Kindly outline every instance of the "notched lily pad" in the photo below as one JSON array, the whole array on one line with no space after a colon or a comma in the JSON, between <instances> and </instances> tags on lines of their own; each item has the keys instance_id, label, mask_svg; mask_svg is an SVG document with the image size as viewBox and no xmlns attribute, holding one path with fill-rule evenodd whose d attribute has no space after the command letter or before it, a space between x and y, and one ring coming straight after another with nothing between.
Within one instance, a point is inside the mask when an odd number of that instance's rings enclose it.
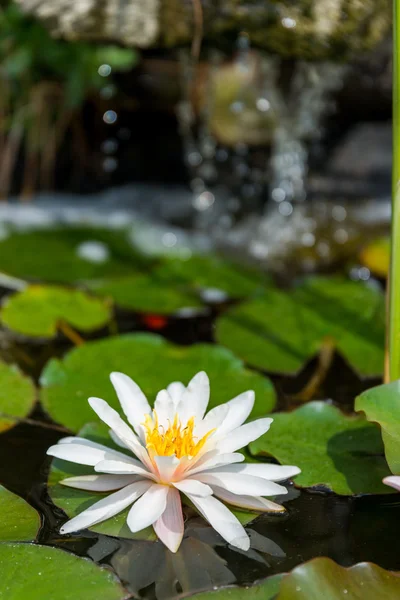
<instances>
[{"instance_id":1,"label":"notched lily pad","mask_svg":"<svg viewBox=\"0 0 400 600\"><path fill-rule=\"evenodd\" d=\"M122 600L127 599L129 595L121 586L111 572L99 567L89 560L78 557L59 549L41 545L10 543L0 543L0 600L7 600L73 600L81 599L90 600Z\"/></svg>"},{"instance_id":2,"label":"notched lily pad","mask_svg":"<svg viewBox=\"0 0 400 600\"><path fill-rule=\"evenodd\" d=\"M19 419L27 416L33 408L36 401L36 391L33 383L30 378L23 374L17 366L8 364L0 361L0 432L5 431L17 425Z\"/></svg>"},{"instance_id":3,"label":"notched lily pad","mask_svg":"<svg viewBox=\"0 0 400 600\"><path fill-rule=\"evenodd\" d=\"M375 422L379 424L381 428L386 457L388 463L391 470L394 474L400 474L400 381L395 381L388 384L378 386L365 391L356 400L355 407L356 411L363 411L369 421Z\"/></svg>"},{"instance_id":4,"label":"notched lily pad","mask_svg":"<svg viewBox=\"0 0 400 600\"><path fill-rule=\"evenodd\" d=\"M3 324L14 332L28 336L37 337L53 337L56 333L60 322L64 322L81 331L89 332L105 326L111 318L111 304L105 300L89 296L86 292L56 286L32 285L22 291L7 297L3 303L0 313L0 318Z\"/></svg>"},{"instance_id":5,"label":"notched lily pad","mask_svg":"<svg viewBox=\"0 0 400 600\"><path fill-rule=\"evenodd\" d=\"M258 299L234 307L218 319L216 329L217 340L232 350L250 365L267 371L291 374L298 372L307 361L317 354L326 338L333 339L337 349L361 376L380 375L383 369L384 329L384 298L381 292L360 282L354 282L339 278L314 277L309 279L301 286L289 292L285 292L271 288Z\"/></svg>"},{"instance_id":6,"label":"notched lily pad","mask_svg":"<svg viewBox=\"0 0 400 600\"><path fill-rule=\"evenodd\" d=\"M336 407L319 401L307 404L290 413L277 413L273 415L274 421L268 433L249 445L251 453L256 456L274 456L281 464L295 464L302 470L301 474L296 477L295 485L306 488L322 485L340 495L390 493L389 488L382 484L382 479L390 473L384 457L384 452L379 429L359 416L351 417L345 416Z\"/></svg>"},{"instance_id":7,"label":"notched lily pad","mask_svg":"<svg viewBox=\"0 0 400 600\"><path fill-rule=\"evenodd\" d=\"M0 542L19 541L32 541L36 538L40 525L40 517L36 510L21 498L0 485L0 504L1 508L0 531Z\"/></svg>"},{"instance_id":8,"label":"notched lily pad","mask_svg":"<svg viewBox=\"0 0 400 600\"><path fill-rule=\"evenodd\" d=\"M211 380L211 396L209 409L230 399L247 390L252 389L256 392L256 402L252 413L253 417L264 415L272 410L275 404L275 391L271 380L243 367L243 363L225 348L207 344L200 344L188 347L175 345L154 334L128 334L88 343L67 353L62 360L52 358L46 366L41 377L41 400L46 410L54 420L77 432L84 424L93 421L94 414L86 400L91 396L97 396L104 399L116 409L121 410L118 401L109 379L109 374L113 371L121 371L132 377L142 388L152 404L158 392L174 380L183 381L186 385L197 371L206 370Z\"/></svg>"}]
</instances>

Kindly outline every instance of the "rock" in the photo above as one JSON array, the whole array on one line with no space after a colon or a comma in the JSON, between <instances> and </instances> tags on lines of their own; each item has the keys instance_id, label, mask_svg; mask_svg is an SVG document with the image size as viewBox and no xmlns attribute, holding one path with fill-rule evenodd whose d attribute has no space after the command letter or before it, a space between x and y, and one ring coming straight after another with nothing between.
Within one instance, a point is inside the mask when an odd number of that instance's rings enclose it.
<instances>
[{"instance_id":1,"label":"rock","mask_svg":"<svg viewBox=\"0 0 400 600\"><path fill-rule=\"evenodd\" d=\"M389 0L298 0L295 4L290 0L145 0L81 0L74 2L67 0L16 0L23 9L34 14L44 21L54 33L71 39L76 38L111 40L142 48L153 46L169 47L190 44L200 24L199 15L203 22L204 37L217 45L221 45L221 35L230 35L246 31L255 45L285 57L300 57L308 59L322 58L339 59L362 52L375 46L389 31L391 22L391 9Z\"/></svg>"}]
</instances>

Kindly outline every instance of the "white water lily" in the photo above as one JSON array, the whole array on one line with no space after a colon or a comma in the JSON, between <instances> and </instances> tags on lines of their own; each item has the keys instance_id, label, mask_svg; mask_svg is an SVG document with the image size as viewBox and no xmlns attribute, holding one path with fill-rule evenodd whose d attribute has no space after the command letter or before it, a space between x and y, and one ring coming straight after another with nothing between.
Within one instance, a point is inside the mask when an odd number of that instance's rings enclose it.
<instances>
[{"instance_id":1,"label":"white water lily","mask_svg":"<svg viewBox=\"0 0 400 600\"><path fill-rule=\"evenodd\" d=\"M89 403L100 419L110 427L110 436L116 444L134 454L136 458L82 438L69 436L48 449L48 455L72 462L94 467L95 474L64 479L61 484L84 490L113 493L97 502L62 526L59 532L66 534L84 529L110 518L132 505L127 518L127 524L132 532L137 532L152 524L157 535L172 552L177 552L183 537L184 525L180 493L184 494L217 532L230 544L242 550L249 550L250 542L247 533L236 517L219 499L234 506L264 512L285 510L281 506L262 497L286 494L288 490L277 483L298 474L300 470L296 467L271 464L243 464L244 456L237 451L267 432L272 422L272 418L263 418L244 424L254 406L254 392L248 391L206 413L210 392L209 380L205 372L197 373L186 388L181 382L174 382L158 393L152 410L145 396L137 384L125 374L113 372L110 377L130 427L113 408L100 398L90 398Z\"/></svg>"}]
</instances>

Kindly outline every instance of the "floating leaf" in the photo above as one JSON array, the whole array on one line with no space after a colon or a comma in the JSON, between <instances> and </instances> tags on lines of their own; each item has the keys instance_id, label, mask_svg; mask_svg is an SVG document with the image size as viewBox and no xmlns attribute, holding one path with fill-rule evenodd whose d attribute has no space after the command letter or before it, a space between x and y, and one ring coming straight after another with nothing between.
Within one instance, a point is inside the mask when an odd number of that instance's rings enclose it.
<instances>
[{"instance_id":1,"label":"floating leaf","mask_svg":"<svg viewBox=\"0 0 400 600\"><path fill-rule=\"evenodd\" d=\"M388 384L378 386L365 391L356 399L355 410L364 412L368 420L379 424L381 428L386 458L390 468L394 474L400 474L400 381L395 381Z\"/></svg>"},{"instance_id":2,"label":"floating leaf","mask_svg":"<svg viewBox=\"0 0 400 600\"><path fill-rule=\"evenodd\" d=\"M36 400L36 393L35 388L32 382L28 377L21 373L18 367L0 361L0 432L7 430L18 424L18 419L25 417L32 409Z\"/></svg>"},{"instance_id":3,"label":"floating leaf","mask_svg":"<svg viewBox=\"0 0 400 600\"><path fill-rule=\"evenodd\" d=\"M51 337L55 335L60 322L64 322L81 331L90 331L101 328L109 322L111 315L109 303L97 298L91 297L83 291L63 288L56 286L32 285L19 292L6 298L1 309L0 316L2 323L14 332L34 337Z\"/></svg>"},{"instance_id":4,"label":"floating leaf","mask_svg":"<svg viewBox=\"0 0 400 600\"><path fill-rule=\"evenodd\" d=\"M326 600L394 600L400 597L400 575L384 570L378 566L370 563L361 563L349 568L343 568L330 559L324 557L314 559L297 567L289 574L283 578L276 600L321 600L321 596Z\"/></svg>"},{"instance_id":5,"label":"floating leaf","mask_svg":"<svg viewBox=\"0 0 400 600\"><path fill-rule=\"evenodd\" d=\"M275 391L269 379L244 368L242 362L226 349L214 345L200 344L188 347L175 345L167 342L161 337L153 334L128 334L88 343L67 353L62 360L53 359L47 364L41 377L42 388L41 399L45 408L53 419L74 431L78 431L84 424L93 421L94 415L86 400L91 396L99 396L111 404L115 409L120 410L119 404L109 379L109 374L113 371L120 371L129 375L141 386L149 401L153 402L158 392L174 380L180 380L186 384L199 371L204 370L208 373L211 383L211 397L209 408L224 402L247 390L252 389L256 391L256 401L252 416L266 415L275 405Z\"/></svg>"},{"instance_id":6,"label":"floating leaf","mask_svg":"<svg viewBox=\"0 0 400 600\"><path fill-rule=\"evenodd\" d=\"M298 372L301 367L318 352L326 338L333 338L337 348L359 374L363 376L379 375L383 369L384 329L384 298L381 292L364 284L337 278L314 277L308 280L300 287L288 293L271 288L260 298L233 308L222 316L217 322L216 332L217 340L232 350L250 365L269 371L289 374Z\"/></svg>"},{"instance_id":7,"label":"floating leaf","mask_svg":"<svg viewBox=\"0 0 400 600\"><path fill-rule=\"evenodd\" d=\"M50 547L30 544L0 543L0 600L74 600L78 599L91 600L122 600L129 597L111 572L99 567L89 560L78 557L59 549Z\"/></svg>"},{"instance_id":8,"label":"floating leaf","mask_svg":"<svg viewBox=\"0 0 400 600\"><path fill-rule=\"evenodd\" d=\"M307 404L290 413L278 413L273 415L274 421L269 432L249 445L251 453L257 456L274 456L281 464L295 464L302 470L301 474L296 477L295 484L302 487L324 486L339 494L346 495L366 493L388 493L388 488L382 484L382 479L389 474L386 462L383 455L383 449L379 429L358 416L350 417L346 416L333 406L319 401Z\"/></svg>"},{"instance_id":9,"label":"floating leaf","mask_svg":"<svg viewBox=\"0 0 400 600\"><path fill-rule=\"evenodd\" d=\"M93 227L57 227L57 228L14 233L0 241L0 271L16 277L28 280L40 280L53 283L72 283L80 280L99 279L103 277L116 276L131 273L139 266L143 266L149 262L134 249L128 239L127 232L120 229L116 230ZM96 261L84 258L85 254L81 252L83 245L88 242L97 243L102 250L104 260Z\"/></svg>"},{"instance_id":10,"label":"floating leaf","mask_svg":"<svg viewBox=\"0 0 400 600\"><path fill-rule=\"evenodd\" d=\"M278 592L280 584L284 575L279 574L268 578L259 584L248 587L228 587L213 591L201 593L192 596L194 600L247 600L273 600Z\"/></svg>"},{"instance_id":11,"label":"floating leaf","mask_svg":"<svg viewBox=\"0 0 400 600\"><path fill-rule=\"evenodd\" d=\"M0 485L0 504L1 508L0 531L0 542L17 541L31 541L35 539L40 526L40 520L38 512L21 498Z\"/></svg>"},{"instance_id":12,"label":"floating leaf","mask_svg":"<svg viewBox=\"0 0 400 600\"><path fill-rule=\"evenodd\" d=\"M390 238L387 237L383 238L379 238L365 247L360 254L360 262L364 265L375 275L382 278L386 278L389 272L390 260Z\"/></svg>"},{"instance_id":13,"label":"floating leaf","mask_svg":"<svg viewBox=\"0 0 400 600\"><path fill-rule=\"evenodd\" d=\"M164 282L146 275L133 275L91 283L89 286L92 291L102 296L109 297L119 306L123 308L142 312L158 314L172 314L185 307L197 307L201 305L198 299L189 293L167 284Z\"/></svg>"}]
</instances>

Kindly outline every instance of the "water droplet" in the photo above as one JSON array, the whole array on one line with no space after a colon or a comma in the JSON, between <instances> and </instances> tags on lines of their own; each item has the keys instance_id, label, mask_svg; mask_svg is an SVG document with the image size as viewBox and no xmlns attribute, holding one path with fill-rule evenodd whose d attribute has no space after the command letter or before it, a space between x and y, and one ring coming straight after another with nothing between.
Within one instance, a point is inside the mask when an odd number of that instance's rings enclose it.
<instances>
[{"instance_id":1,"label":"water droplet","mask_svg":"<svg viewBox=\"0 0 400 600\"><path fill-rule=\"evenodd\" d=\"M345 220L347 216L347 212L344 206L337 205L332 208L332 215L333 219L339 222L341 222Z\"/></svg>"},{"instance_id":2,"label":"water droplet","mask_svg":"<svg viewBox=\"0 0 400 600\"><path fill-rule=\"evenodd\" d=\"M289 202L285 201L279 204L279 212L284 216L289 216L292 214L293 210L293 205Z\"/></svg>"},{"instance_id":3,"label":"water droplet","mask_svg":"<svg viewBox=\"0 0 400 600\"><path fill-rule=\"evenodd\" d=\"M104 122L107 124L114 124L117 120L118 116L116 112L113 110L108 110L104 113L103 118Z\"/></svg>"},{"instance_id":4,"label":"water droplet","mask_svg":"<svg viewBox=\"0 0 400 600\"><path fill-rule=\"evenodd\" d=\"M76 254L81 258L90 262L97 263L102 263L109 259L110 255L109 249L107 245L102 242L93 240L89 240L80 244L76 249Z\"/></svg>"},{"instance_id":5,"label":"water droplet","mask_svg":"<svg viewBox=\"0 0 400 600\"><path fill-rule=\"evenodd\" d=\"M205 182L200 178L198 177L191 180L190 184L192 191L196 193L200 193L204 191L205 189Z\"/></svg>"},{"instance_id":6,"label":"water droplet","mask_svg":"<svg viewBox=\"0 0 400 600\"><path fill-rule=\"evenodd\" d=\"M100 89L100 95L102 99L107 100L111 99L116 93L116 89L115 85L110 84L105 86Z\"/></svg>"},{"instance_id":7,"label":"water droplet","mask_svg":"<svg viewBox=\"0 0 400 600\"><path fill-rule=\"evenodd\" d=\"M193 199L193 205L195 209L199 211L203 211L209 209L213 204L215 200L215 195L208 191L205 191Z\"/></svg>"},{"instance_id":8,"label":"water droplet","mask_svg":"<svg viewBox=\"0 0 400 600\"><path fill-rule=\"evenodd\" d=\"M273 200L277 202L281 202L285 200L286 196L286 192L281 188L276 188L272 190L271 195Z\"/></svg>"},{"instance_id":9,"label":"water droplet","mask_svg":"<svg viewBox=\"0 0 400 600\"><path fill-rule=\"evenodd\" d=\"M177 236L172 232L166 232L162 237L162 241L163 245L169 248L170 248L176 245L177 241Z\"/></svg>"},{"instance_id":10,"label":"water droplet","mask_svg":"<svg viewBox=\"0 0 400 600\"><path fill-rule=\"evenodd\" d=\"M188 164L193 167L199 166L202 162L202 157L200 153L196 151L195 151L188 153L187 161L188 159Z\"/></svg>"},{"instance_id":11,"label":"water droplet","mask_svg":"<svg viewBox=\"0 0 400 600\"><path fill-rule=\"evenodd\" d=\"M111 66L108 64L103 64L98 68L98 72L100 76L105 77L109 76L111 74L112 70Z\"/></svg>"},{"instance_id":12,"label":"water droplet","mask_svg":"<svg viewBox=\"0 0 400 600\"><path fill-rule=\"evenodd\" d=\"M284 27L290 29L295 28L297 24L295 19L289 17L285 17L283 18L282 18L281 22Z\"/></svg>"},{"instance_id":13,"label":"water droplet","mask_svg":"<svg viewBox=\"0 0 400 600\"><path fill-rule=\"evenodd\" d=\"M216 152L216 160L219 162L224 162L228 159L229 155L227 150L223 148L219 148Z\"/></svg>"},{"instance_id":14,"label":"water droplet","mask_svg":"<svg viewBox=\"0 0 400 600\"><path fill-rule=\"evenodd\" d=\"M267 112L270 108L270 102L265 98L259 98L256 103L257 109L261 112Z\"/></svg>"},{"instance_id":15,"label":"water droplet","mask_svg":"<svg viewBox=\"0 0 400 600\"><path fill-rule=\"evenodd\" d=\"M239 101L236 101L230 105L230 109L234 114L238 114L244 110L245 106L243 102Z\"/></svg>"},{"instance_id":16,"label":"water droplet","mask_svg":"<svg viewBox=\"0 0 400 600\"><path fill-rule=\"evenodd\" d=\"M221 290L217 288L207 288L202 291L201 295L204 301L208 302L209 303L221 303L227 300L228 296L225 291Z\"/></svg>"},{"instance_id":17,"label":"water droplet","mask_svg":"<svg viewBox=\"0 0 400 600\"><path fill-rule=\"evenodd\" d=\"M337 229L334 233L334 239L337 243L342 244L346 243L347 242L349 238L349 234L348 233L345 229L341 228L342 229Z\"/></svg>"},{"instance_id":18,"label":"water droplet","mask_svg":"<svg viewBox=\"0 0 400 600\"><path fill-rule=\"evenodd\" d=\"M112 154L116 152L118 148L118 144L117 140L111 138L106 140L101 144L101 151L106 154Z\"/></svg>"},{"instance_id":19,"label":"water droplet","mask_svg":"<svg viewBox=\"0 0 400 600\"><path fill-rule=\"evenodd\" d=\"M116 170L118 166L118 162L116 158L112 157L108 157L104 159L103 164L103 170L108 173L110 173Z\"/></svg>"},{"instance_id":20,"label":"water droplet","mask_svg":"<svg viewBox=\"0 0 400 600\"><path fill-rule=\"evenodd\" d=\"M313 233L309 232L302 234L301 241L302 245L306 247L312 247L315 243L315 237Z\"/></svg>"}]
</instances>

